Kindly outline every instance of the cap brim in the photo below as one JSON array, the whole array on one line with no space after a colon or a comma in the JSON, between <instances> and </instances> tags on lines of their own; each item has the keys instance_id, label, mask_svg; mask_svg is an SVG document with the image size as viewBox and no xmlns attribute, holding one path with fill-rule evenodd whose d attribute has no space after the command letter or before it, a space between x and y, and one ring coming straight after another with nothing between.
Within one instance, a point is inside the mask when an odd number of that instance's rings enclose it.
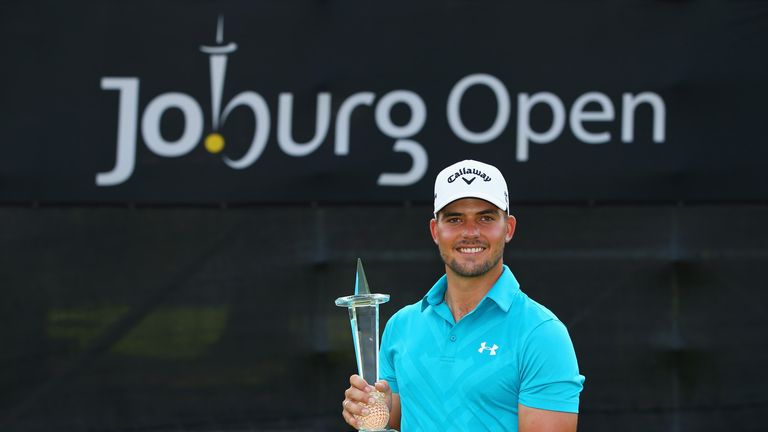
<instances>
[{"instance_id":1,"label":"cap brim","mask_svg":"<svg viewBox=\"0 0 768 432\"><path fill-rule=\"evenodd\" d=\"M492 204L503 211L506 211L508 214L508 208L505 208L507 203L498 201L497 197L493 197L489 194L477 193L467 193L455 198L452 198L448 201L440 205L440 207L435 206L434 214L436 214L445 207L450 204L460 199L469 198L476 198L484 200Z\"/></svg>"}]
</instances>

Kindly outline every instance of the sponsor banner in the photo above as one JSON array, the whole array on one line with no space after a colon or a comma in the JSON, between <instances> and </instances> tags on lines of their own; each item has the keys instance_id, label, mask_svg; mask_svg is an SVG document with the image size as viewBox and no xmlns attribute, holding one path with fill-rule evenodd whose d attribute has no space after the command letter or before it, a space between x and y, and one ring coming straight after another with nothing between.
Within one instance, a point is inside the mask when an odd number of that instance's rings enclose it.
<instances>
[{"instance_id":1,"label":"sponsor banner","mask_svg":"<svg viewBox=\"0 0 768 432\"><path fill-rule=\"evenodd\" d=\"M6 6L1 31L7 60L2 87L3 156L0 160L0 202L150 203L371 202L430 201L433 176L446 165L468 157L497 165L508 179L511 200L534 202L572 201L767 200L765 115L768 37L768 4L643 4L631 5L470 2L390 2L374 5L347 1L243 2L74 2L51 4L32 1Z\"/></svg>"}]
</instances>

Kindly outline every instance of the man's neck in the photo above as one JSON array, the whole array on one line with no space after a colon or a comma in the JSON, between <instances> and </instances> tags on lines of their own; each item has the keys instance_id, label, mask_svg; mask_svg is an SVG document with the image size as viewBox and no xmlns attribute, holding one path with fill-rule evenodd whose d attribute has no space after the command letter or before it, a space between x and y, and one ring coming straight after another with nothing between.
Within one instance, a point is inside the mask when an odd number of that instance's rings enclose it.
<instances>
[{"instance_id":1,"label":"man's neck","mask_svg":"<svg viewBox=\"0 0 768 432\"><path fill-rule=\"evenodd\" d=\"M501 262L496 266L484 274L476 277L467 277L459 275L446 266L447 284L447 288L445 294L445 300L452 314L454 319L457 323L466 315L471 312L490 290L502 274L503 270L503 266Z\"/></svg>"}]
</instances>

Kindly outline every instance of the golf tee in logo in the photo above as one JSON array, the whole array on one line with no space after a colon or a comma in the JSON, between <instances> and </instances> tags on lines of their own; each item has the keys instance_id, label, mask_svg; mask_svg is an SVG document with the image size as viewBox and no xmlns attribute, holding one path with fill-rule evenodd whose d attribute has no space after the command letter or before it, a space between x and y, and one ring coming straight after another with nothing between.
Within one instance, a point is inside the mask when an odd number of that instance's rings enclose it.
<instances>
[{"instance_id":1,"label":"golf tee in logo","mask_svg":"<svg viewBox=\"0 0 768 432\"><path fill-rule=\"evenodd\" d=\"M479 353L483 353L485 351L489 351L490 356L495 356L496 354L496 350L500 347L494 343L492 347L487 347L487 343L486 342L482 342L478 350Z\"/></svg>"}]
</instances>

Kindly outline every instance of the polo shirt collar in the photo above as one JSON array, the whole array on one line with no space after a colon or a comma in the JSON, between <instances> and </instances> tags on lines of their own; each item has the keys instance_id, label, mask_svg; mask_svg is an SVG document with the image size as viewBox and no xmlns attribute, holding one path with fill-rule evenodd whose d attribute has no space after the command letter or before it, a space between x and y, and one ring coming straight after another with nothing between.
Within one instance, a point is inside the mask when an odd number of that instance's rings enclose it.
<instances>
[{"instance_id":1,"label":"polo shirt collar","mask_svg":"<svg viewBox=\"0 0 768 432\"><path fill-rule=\"evenodd\" d=\"M495 302L504 312L508 312L516 295L520 292L520 285L509 268L503 264L503 270L501 275L481 302L481 303L487 298ZM421 311L424 311L430 304L434 307L444 302L444 298L447 287L447 276L443 275L433 286L423 298L421 302Z\"/></svg>"}]
</instances>

